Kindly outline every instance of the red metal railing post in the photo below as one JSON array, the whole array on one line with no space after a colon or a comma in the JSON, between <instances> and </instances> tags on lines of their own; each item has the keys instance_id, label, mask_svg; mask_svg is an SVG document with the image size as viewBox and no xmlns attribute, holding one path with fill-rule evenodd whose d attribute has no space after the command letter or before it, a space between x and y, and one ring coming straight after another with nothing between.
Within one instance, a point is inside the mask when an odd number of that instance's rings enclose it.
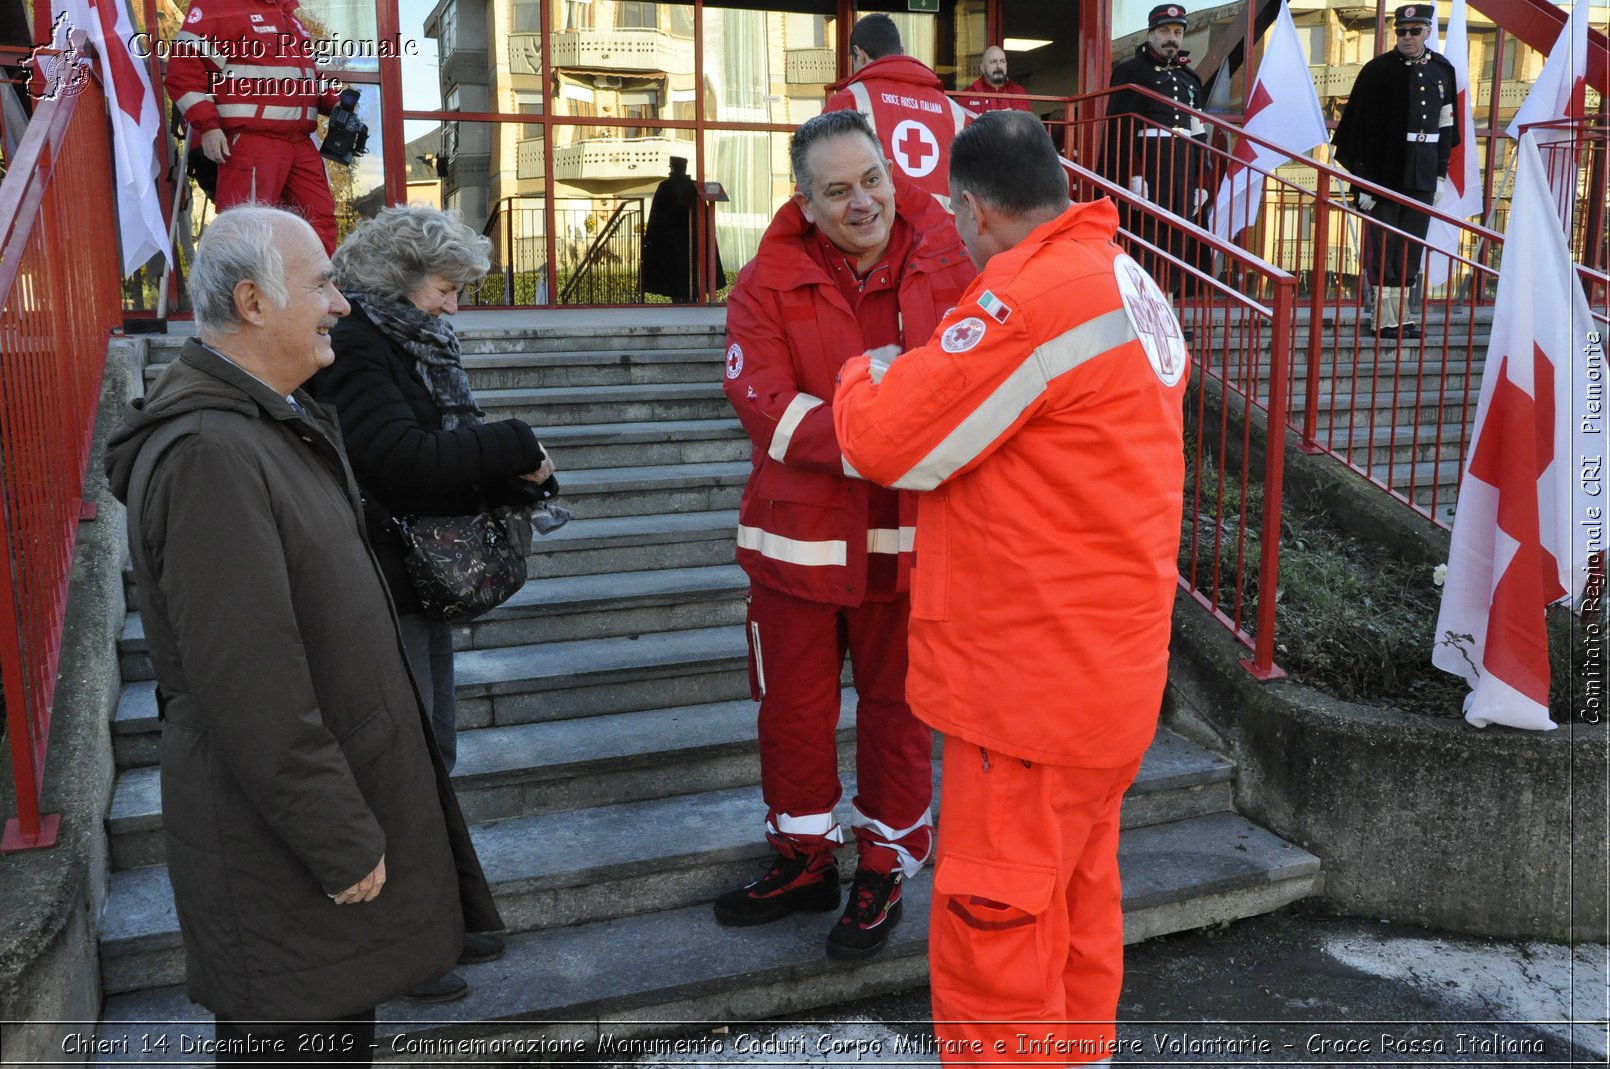
<instances>
[{"instance_id":1,"label":"red metal railing post","mask_svg":"<svg viewBox=\"0 0 1610 1069\"><path fill-rule=\"evenodd\" d=\"M1310 267L1310 314L1304 411L1301 432L1301 447L1305 453L1314 454L1323 451L1315 440L1319 405L1322 344L1324 340L1323 317L1328 291L1329 239L1328 235L1331 203L1331 183L1328 175L1320 172L1317 176L1313 237L1313 255Z\"/></svg>"},{"instance_id":2,"label":"red metal railing post","mask_svg":"<svg viewBox=\"0 0 1610 1069\"><path fill-rule=\"evenodd\" d=\"M51 846L57 839L60 815L39 812L77 527L83 510L82 493L109 332L121 322L118 244L104 237L116 233L109 131L103 94L93 81L77 93L40 103L0 187L0 456L0 513L10 564L0 572L0 683L4 688L12 774L17 794L18 816L6 822L0 852Z\"/></svg>"},{"instance_id":3,"label":"red metal railing post","mask_svg":"<svg viewBox=\"0 0 1610 1069\"><path fill-rule=\"evenodd\" d=\"M1276 600L1278 578L1285 438L1284 414L1288 387L1287 374L1291 352L1291 332L1295 311L1295 278L1273 278L1270 396L1266 424L1265 454L1257 616L1253 658L1240 663L1259 680L1267 680L1284 677L1286 673L1274 664Z\"/></svg>"}]
</instances>

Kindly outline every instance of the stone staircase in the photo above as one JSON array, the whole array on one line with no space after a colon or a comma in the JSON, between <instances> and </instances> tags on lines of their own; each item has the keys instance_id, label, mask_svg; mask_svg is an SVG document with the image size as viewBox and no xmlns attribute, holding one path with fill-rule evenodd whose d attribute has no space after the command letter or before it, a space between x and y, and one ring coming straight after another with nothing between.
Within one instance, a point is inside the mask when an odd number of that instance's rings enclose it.
<instances>
[{"instance_id":1,"label":"stone staircase","mask_svg":"<svg viewBox=\"0 0 1610 1069\"><path fill-rule=\"evenodd\" d=\"M1373 479L1408 498L1446 524L1451 523L1463 461L1474 422L1491 326L1491 307L1456 308L1451 315L1434 303L1421 318L1424 337L1417 341L1379 340L1359 328L1356 309L1327 309L1321 328L1320 375L1315 442L1342 455ZM1300 424L1308 385L1307 351L1312 336L1308 309L1299 309L1292 344L1297 355L1289 389L1296 423ZM1243 346L1240 329L1221 315L1206 318L1193 349L1207 343L1236 361ZM1262 397L1267 397L1270 351L1266 331L1257 344L1251 373Z\"/></svg>"},{"instance_id":2,"label":"stone staircase","mask_svg":"<svg viewBox=\"0 0 1610 1069\"><path fill-rule=\"evenodd\" d=\"M794 917L759 929L723 929L712 920L709 899L757 873L766 855L743 627L745 577L732 562L736 506L748 468L748 443L720 390L723 344L720 311L677 310L646 326L619 312L542 313L530 329L501 327L485 313L460 317L470 377L489 416L519 415L535 424L559 465L565 500L578 517L535 547L529 586L507 604L457 631L460 746L454 780L511 937L503 960L462 969L472 988L466 1000L437 1007L393 1002L380 1007L380 1058L418 1056L416 1042L469 1037L542 1039L551 1046L526 1052L553 1059L558 1041L670 1033L708 1024L788 1014L926 983L925 924L931 869L912 883L906 920L881 955L851 967L824 956L829 916ZM104 1065L173 1059L211 1033L209 1016L182 994L182 953L163 856L155 758L158 727L136 591L130 590L131 610L119 649L126 682L112 728L119 776L107 826L114 866L101 934ZM1275 909L1320 887L1319 861L1232 812L1230 763L1163 729L1125 803L1122 845L1127 938L1132 941ZM839 735L846 745L855 736L855 694L845 691ZM148 376L177 349L177 339L153 339ZM853 793L853 747L840 746L847 801Z\"/></svg>"}]
</instances>

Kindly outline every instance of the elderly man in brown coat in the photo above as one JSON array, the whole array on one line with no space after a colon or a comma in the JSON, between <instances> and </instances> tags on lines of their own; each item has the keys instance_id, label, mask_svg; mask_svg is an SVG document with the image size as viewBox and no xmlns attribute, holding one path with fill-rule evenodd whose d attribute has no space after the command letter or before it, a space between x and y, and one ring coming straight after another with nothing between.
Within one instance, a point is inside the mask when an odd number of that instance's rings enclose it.
<instances>
[{"instance_id":1,"label":"elderly man in brown coat","mask_svg":"<svg viewBox=\"0 0 1610 1069\"><path fill-rule=\"evenodd\" d=\"M199 243L189 283L200 335L125 416L108 452L108 477L129 510L129 539L162 711L161 784L168 863L185 950L188 994L218 1016L219 1061L370 1062L376 1003L451 969L467 931L502 927L407 670L390 601L365 537L360 499L332 420L298 387L332 358L328 331L348 306L330 282L330 264L309 224L275 208L241 207L220 214Z\"/></svg>"}]
</instances>

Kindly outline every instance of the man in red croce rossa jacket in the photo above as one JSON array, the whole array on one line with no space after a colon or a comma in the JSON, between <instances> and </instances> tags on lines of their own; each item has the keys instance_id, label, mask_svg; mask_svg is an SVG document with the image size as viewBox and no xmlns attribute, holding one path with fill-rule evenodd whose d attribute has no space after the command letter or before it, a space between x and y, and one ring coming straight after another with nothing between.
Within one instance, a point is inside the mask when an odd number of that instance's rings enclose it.
<instances>
[{"instance_id":1,"label":"man in red croce rossa jacket","mask_svg":"<svg viewBox=\"0 0 1610 1069\"><path fill-rule=\"evenodd\" d=\"M859 959L879 950L901 917L901 883L919 870L931 851L932 736L906 704L908 586L914 518L910 496L867 483L845 464L833 429L831 400L841 364L870 346L916 344L928 337L976 273L946 213L922 190L892 184L880 146L860 114L841 110L813 117L796 131L790 149L798 190L777 214L729 298L725 390L753 443L753 469L740 504L737 558L751 580L747 627L753 695L760 703L758 730L767 837L777 854L762 877L715 900L716 919L729 926L761 925L797 911L830 911L841 901L835 853L844 836L834 812L841 795L836 746L843 660L850 653L856 689L856 792L850 812L859 858L850 900L826 947L831 957Z\"/></svg>"},{"instance_id":2,"label":"man in red croce rossa jacket","mask_svg":"<svg viewBox=\"0 0 1610 1069\"><path fill-rule=\"evenodd\" d=\"M192 0L182 29L175 37L165 79L166 88L207 158L219 167L215 201L219 211L246 200L285 207L305 217L318 235L328 255L334 252L337 239L334 205L323 162L313 138L319 114L329 114L339 98L341 83L319 72L312 36L295 13L299 0Z\"/></svg>"},{"instance_id":3,"label":"man in red croce rossa jacket","mask_svg":"<svg viewBox=\"0 0 1610 1069\"><path fill-rule=\"evenodd\" d=\"M1031 102L997 95L985 96L979 94L1009 94L1022 97L1028 93L1024 86L1009 78L1006 53L1000 46L990 45L984 51L981 58L981 74L965 91L968 95L961 99L962 105L978 115L997 110L1017 110L1033 112Z\"/></svg>"},{"instance_id":4,"label":"man in red croce rossa jacket","mask_svg":"<svg viewBox=\"0 0 1610 1069\"><path fill-rule=\"evenodd\" d=\"M823 111L856 110L866 117L893 166L897 184L910 182L936 198L948 210L949 144L969 119L969 113L946 96L940 78L924 63L904 54L898 29L887 14L875 13L861 18L850 32L852 76L828 87L832 92Z\"/></svg>"}]
</instances>

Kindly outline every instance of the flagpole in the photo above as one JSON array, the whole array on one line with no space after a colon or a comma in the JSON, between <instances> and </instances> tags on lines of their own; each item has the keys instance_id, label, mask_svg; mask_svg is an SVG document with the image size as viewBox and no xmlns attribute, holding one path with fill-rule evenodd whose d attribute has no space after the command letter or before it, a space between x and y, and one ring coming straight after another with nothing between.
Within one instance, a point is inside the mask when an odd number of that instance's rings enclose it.
<instances>
[{"instance_id":1,"label":"flagpole","mask_svg":"<svg viewBox=\"0 0 1610 1069\"><path fill-rule=\"evenodd\" d=\"M1491 200L1485 220L1485 231L1494 231L1498 203L1506 195L1512 195L1519 151L1512 151L1505 175ZM1465 304L1470 297L1470 289L1474 282L1476 272L1470 271L1461 284L1458 298L1459 304ZM1490 239L1484 234L1479 243L1475 257L1476 263L1485 263ZM1489 136L1497 137L1501 135L1494 133Z\"/></svg>"},{"instance_id":2,"label":"flagpole","mask_svg":"<svg viewBox=\"0 0 1610 1069\"><path fill-rule=\"evenodd\" d=\"M186 169L183 165L186 157L185 149L190 143L190 126L186 122L182 144L177 144L170 138L164 138L170 150L170 159L174 160L171 170L174 175L173 192L167 237L169 254L160 283L156 314L159 321L165 318L168 304L169 282L176 268L177 257L172 254L175 247L180 219L180 202L188 184Z\"/></svg>"}]
</instances>

